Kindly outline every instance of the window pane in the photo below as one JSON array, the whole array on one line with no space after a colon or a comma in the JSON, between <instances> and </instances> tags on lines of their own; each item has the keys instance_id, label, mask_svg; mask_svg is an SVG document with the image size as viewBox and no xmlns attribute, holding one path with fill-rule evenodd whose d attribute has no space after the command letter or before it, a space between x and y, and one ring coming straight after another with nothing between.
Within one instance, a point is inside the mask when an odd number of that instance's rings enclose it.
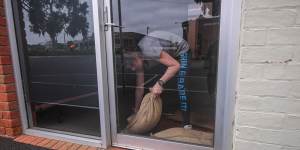
<instances>
[{"instance_id":1,"label":"window pane","mask_svg":"<svg viewBox=\"0 0 300 150\"><path fill-rule=\"evenodd\" d=\"M25 87L26 101L28 113L31 119L29 122L31 126L96 136L100 136L100 124L97 85L96 66L92 11L92 0L21 0L19 1L14 1L15 11L16 20L15 20L19 37L18 37L21 62Z\"/></svg>"},{"instance_id":2,"label":"window pane","mask_svg":"<svg viewBox=\"0 0 300 150\"><path fill-rule=\"evenodd\" d=\"M218 47L219 37L219 12L220 0L207 0L203 1L193 0L113 0L112 6L113 14L113 22L123 27L114 27L113 37L114 43L115 70L116 89L118 128L118 133L149 137L201 145L213 146L213 141L215 117L216 85ZM134 117L138 116L140 111L145 108L140 106L144 95L148 93L150 88L153 88L162 100L162 114L159 122L155 127L143 132L136 132L131 129L132 121L130 117Z\"/></svg>"}]
</instances>

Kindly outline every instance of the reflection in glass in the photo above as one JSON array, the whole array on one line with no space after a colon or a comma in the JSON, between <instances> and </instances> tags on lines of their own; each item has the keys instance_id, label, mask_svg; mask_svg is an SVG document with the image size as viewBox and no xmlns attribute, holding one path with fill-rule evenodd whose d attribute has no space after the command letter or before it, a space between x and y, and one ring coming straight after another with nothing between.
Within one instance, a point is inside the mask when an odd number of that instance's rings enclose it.
<instances>
[{"instance_id":1,"label":"reflection in glass","mask_svg":"<svg viewBox=\"0 0 300 150\"><path fill-rule=\"evenodd\" d=\"M148 136L152 138L157 138L210 146L213 146L213 141L215 117L216 83L218 46L219 36L219 12L220 0L210 0L206 1L196 0L112 0L113 19L113 22L121 26L113 29L114 50L116 78L117 117L118 119L118 133L125 134L132 134L125 129L128 123L128 117L137 112L141 101L144 95L149 92L149 88L158 89L157 95L160 95L163 101L163 112L160 121L156 127L149 132L135 136ZM183 137L177 138L172 138L172 131L177 131L175 137L179 135ZM176 66L176 62L179 63L179 67L171 70L172 66ZM162 94L158 93L163 86ZM159 84L160 80L167 83Z\"/></svg>"},{"instance_id":2,"label":"reflection in glass","mask_svg":"<svg viewBox=\"0 0 300 150\"><path fill-rule=\"evenodd\" d=\"M15 11L15 15L20 18L16 22L16 26L19 26L18 31L21 33L19 37L21 43L19 43L21 56L23 65L23 77L29 89L25 94L28 95L26 100L31 121L30 125L32 126L77 133L95 136L100 136L99 111L97 89L96 67L95 52L93 29L92 4L91 0L22 0L13 2L18 9Z\"/></svg>"}]
</instances>

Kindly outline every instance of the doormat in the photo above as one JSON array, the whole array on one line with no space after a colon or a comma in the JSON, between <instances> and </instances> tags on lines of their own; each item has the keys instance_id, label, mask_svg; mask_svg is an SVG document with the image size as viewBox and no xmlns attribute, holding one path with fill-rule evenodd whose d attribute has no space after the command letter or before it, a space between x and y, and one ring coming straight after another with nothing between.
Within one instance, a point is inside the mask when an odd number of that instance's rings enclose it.
<instances>
[{"instance_id":1,"label":"doormat","mask_svg":"<svg viewBox=\"0 0 300 150\"><path fill-rule=\"evenodd\" d=\"M0 150L50 150L45 148L44 148L28 144L21 143L17 142L12 139L3 137L0 136Z\"/></svg>"}]
</instances>

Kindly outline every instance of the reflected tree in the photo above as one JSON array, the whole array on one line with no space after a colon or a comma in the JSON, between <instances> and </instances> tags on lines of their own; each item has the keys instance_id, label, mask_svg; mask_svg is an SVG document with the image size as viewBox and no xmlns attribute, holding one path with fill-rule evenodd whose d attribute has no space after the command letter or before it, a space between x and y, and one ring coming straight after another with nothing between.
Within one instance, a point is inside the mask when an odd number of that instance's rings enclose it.
<instances>
[{"instance_id":1,"label":"reflected tree","mask_svg":"<svg viewBox=\"0 0 300 150\"><path fill-rule=\"evenodd\" d=\"M79 1L77 0L70 0L66 1L66 6L68 10L67 19L68 17L68 24L66 28L66 33L74 38L74 37L80 33L82 34L84 40L87 39L88 29L88 24L86 16L88 12L88 7L87 2L79 3Z\"/></svg>"},{"instance_id":2,"label":"reflected tree","mask_svg":"<svg viewBox=\"0 0 300 150\"><path fill-rule=\"evenodd\" d=\"M52 45L54 48L57 42L57 38L58 34L64 30L67 34L73 37L73 38L81 32L83 39L86 39L88 32L88 23L86 17L88 11L88 7L87 2L80 3L79 0L26 0L29 7L26 11L28 11L29 19L30 23L30 30L33 32L44 36L46 32L51 40Z\"/></svg>"},{"instance_id":3,"label":"reflected tree","mask_svg":"<svg viewBox=\"0 0 300 150\"><path fill-rule=\"evenodd\" d=\"M67 20L66 13L65 13L63 5L62 0L29 0L29 6L30 6L28 11L29 15L29 20L31 24L30 27L31 31L40 35L44 35L46 33L48 34L51 40L53 48L57 42L57 36L64 28L65 23L66 24Z\"/></svg>"}]
</instances>

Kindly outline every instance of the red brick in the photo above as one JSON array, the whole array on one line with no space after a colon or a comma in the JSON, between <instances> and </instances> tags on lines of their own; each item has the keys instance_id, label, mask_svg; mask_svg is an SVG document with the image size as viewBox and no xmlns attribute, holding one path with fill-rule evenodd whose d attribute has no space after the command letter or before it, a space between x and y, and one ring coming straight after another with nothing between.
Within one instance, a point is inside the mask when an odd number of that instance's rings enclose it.
<instances>
[{"instance_id":1,"label":"red brick","mask_svg":"<svg viewBox=\"0 0 300 150\"><path fill-rule=\"evenodd\" d=\"M76 150L74 149L79 150L100 150L100 148L90 146L82 145L74 143L67 142L51 139L39 137L26 135L22 135L15 138L15 141L22 143L30 144L46 148L58 150ZM126 150L124 149L119 149L118 147L118 150Z\"/></svg>"},{"instance_id":2,"label":"red brick","mask_svg":"<svg viewBox=\"0 0 300 150\"><path fill-rule=\"evenodd\" d=\"M28 135L23 135L25 134L18 136L13 140L17 142L23 143L23 141L24 141L29 137L31 136Z\"/></svg>"},{"instance_id":3,"label":"red brick","mask_svg":"<svg viewBox=\"0 0 300 150\"><path fill-rule=\"evenodd\" d=\"M125 150L127 149L116 147L112 147L108 148L108 150Z\"/></svg>"},{"instance_id":4,"label":"red brick","mask_svg":"<svg viewBox=\"0 0 300 150\"><path fill-rule=\"evenodd\" d=\"M12 101L10 102L0 102L0 110L3 111L8 111L17 110L18 109L18 105L17 101Z\"/></svg>"},{"instance_id":5,"label":"red brick","mask_svg":"<svg viewBox=\"0 0 300 150\"><path fill-rule=\"evenodd\" d=\"M0 26L6 26L6 19L4 17L0 17Z\"/></svg>"},{"instance_id":6,"label":"red brick","mask_svg":"<svg viewBox=\"0 0 300 150\"><path fill-rule=\"evenodd\" d=\"M89 146L87 150L98 150L98 148L96 147L91 147Z\"/></svg>"},{"instance_id":7,"label":"red brick","mask_svg":"<svg viewBox=\"0 0 300 150\"><path fill-rule=\"evenodd\" d=\"M65 143L66 145L66 143L62 141L57 141L59 142L55 144L52 148L53 149L57 149L61 148Z\"/></svg>"},{"instance_id":8,"label":"red brick","mask_svg":"<svg viewBox=\"0 0 300 150\"><path fill-rule=\"evenodd\" d=\"M0 121L1 125L4 125L2 126L8 128L19 127L20 126L20 122L19 118L17 119L1 119Z\"/></svg>"},{"instance_id":9,"label":"red brick","mask_svg":"<svg viewBox=\"0 0 300 150\"><path fill-rule=\"evenodd\" d=\"M58 141L56 140L51 140L51 141L43 147L51 149L57 142L58 144Z\"/></svg>"},{"instance_id":10,"label":"red brick","mask_svg":"<svg viewBox=\"0 0 300 150\"><path fill-rule=\"evenodd\" d=\"M14 141L19 142L20 142L28 136L26 135L21 135L17 137L14 139Z\"/></svg>"},{"instance_id":11,"label":"red brick","mask_svg":"<svg viewBox=\"0 0 300 150\"><path fill-rule=\"evenodd\" d=\"M25 143L34 145L46 148L58 150L70 150L74 149L79 150L100 150L100 148L90 146L82 145L74 143L67 142L51 139L39 137L26 135L22 135L17 137L16 136L15 141L22 143ZM126 149L122 149L116 148L119 150L124 150Z\"/></svg>"},{"instance_id":12,"label":"red brick","mask_svg":"<svg viewBox=\"0 0 300 150\"><path fill-rule=\"evenodd\" d=\"M8 46L9 45L9 41L7 36L3 37L4 36L0 36L0 46Z\"/></svg>"},{"instance_id":13,"label":"red brick","mask_svg":"<svg viewBox=\"0 0 300 150\"><path fill-rule=\"evenodd\" d=\"M81 146L80 146L78 150L86 150L90 147L89 146L83 145Z\"/></svg>"},{"instance_id":14,"label":"red brick","mask_svg":"<svg viewBox=\"0 0 300 150\"><path fill-rule=\"evenodd\" d=\"M4 17L5 16L5 12L3 8L0 8L0 16Z\"/></svg>"},{"instance_id":15,"label":"red brick","mask_svg":"<svg viewBox=\"0 0 300 150\"><path fill-rule=\"evenodd\" d=\"M16 90L15 85L13 84L0 84L0 93L9 92L17 91Z\"/></svg>"},{"instance_id":16,"label":"red brick","mask_svg":"<svg viewBox=\"0 0 300 150\"><path fill-rule=\"evenodd\" d=\"M0 75L0 83L13 83L14 81L14 76L11 74L7 75Z\"/></svg>"},{"instance_id":17,"label":"red brick","mask_svg":"<svg viewBox=\"0 0 300 150\"><path fill-rule=\"evenodd\" d=\"M59 150L68 150L68 148L72 146L72 143L66 142L63 146L58 149Z\"/></svg>"},{"instance_id":18,"label":"red brick","mask_svg":"<svg viewBox=\"0 0 300 150\"><path fill-rule=\"evenodd\" d=\"M45 141L45 138L39 137L38 136L35 140L30 143L30 144L35 145L36 145L43 141L44 139Z\"/></svg>"},{"instance_id":19,"label":"red brick","mask_svg":"<svg viewBox=\"0 0 300 150\"><path fill-rule=\"evenodd\" d=\"M12 74L13 73L13 69L12 65L0 65L0 74L5 74L3 75L8 74Z\"/></svg>"},{"instance_id":20,"label":"red brick","mask_svg":"<svg viewBox=\"0 0 300 150\"><path fill-rule=\"evenodd\" d=\"M5 135L5 128L0 126L0 135Z\"/></svg>"},{"instance_id":21,"label":"red brick","mask_svg":"<svg viewBox=\"0 0 300 150\"><path fill-rule=\"evenodd\" d=\"M35 145L40 146L42 147L50 142L50 139L45 138L44 140L37 144Z\"/></svg>"},{"instance_id":22,"label":"red brick","mask_svg":"<svg viewBox=\"0 0 300 150\"><path fill-rule=\"evenodd\" d=\"M0 55L2 56L6 56L10 55L10 47L8 46L0 46Z\"/></svg>"},{"instance_id":23,"label":"red brick","mask_svg":"<svg viewBox=\"0 0 300 150\"><path fill-rule=\"evenodd\" d=\"M22 131L21 127L16 127L14 128L8 128L4 129L6 130L6 135L15 137L16 136L21 134L22 132Z\"/></svg>"},{"instance_id":24,"label":"red brick","mask_svg":"<svg viewBox=\"0 0 300 150\"><path fill-rule=\"evenodd\" d=\"M23 139L21 143L29 144L30 143L36 139L36 137L34 136L30 136L26 137L25 139Z\"/></svg>"},{"instance_id":25,"label":"red brick","mask_svg":"<svg viewBox=\"0 0 300 150\"><path fill-rule=\"evenodd\" d=\"M76 144L72 144L72 146L67 149L69 150L76 150L82 145Z\"/></svg>"},{"instance_id":26,"label":"red brick","mask_svg":"<svg viewBox=\"0 0 300 150\"><path fill-rule=\"evenodd\" d=\"M0 64L5 65L12 64L11 57L9 56L0 56Z\"/></svg>"},{"instance_id":27,"label":"red brick","mask_svg":"<svg viewBox=\"0 0 300 150\"><path fill-rule=\"evenodd\" d=\"M20 112L16 110L14 111L3 111L2 114L2 118L5 119L15 119L20 117L19 113Z\"/></svg>"},{"instance_id":28,"label":"red brick","mask_svg":"<svg viewBox=\"0 0 300 150\"><path fill-rule=\"evenodd\" d=\"M0 36L6 36L6 38L8 34L7 29L5 26L0 26Z\"/></svg>"},{"instance_id":29,"label":"red brick","mask_svg":"<svg viewBox=\"0 0 300 150\"><path fill-rule=\"evenodd\" d=\"M14 101L18 98L17 97L15 92L10 92L12 93L0 93L0 102L7 102Z\"/></svg>"}]
</instances>

